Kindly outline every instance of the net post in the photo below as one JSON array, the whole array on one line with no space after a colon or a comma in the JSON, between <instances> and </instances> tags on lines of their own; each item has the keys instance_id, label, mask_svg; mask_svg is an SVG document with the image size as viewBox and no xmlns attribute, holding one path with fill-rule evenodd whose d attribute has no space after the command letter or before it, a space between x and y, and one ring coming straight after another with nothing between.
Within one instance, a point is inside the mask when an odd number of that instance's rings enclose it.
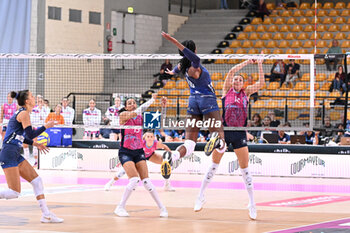
<instances>
[{"instance_id":1,"label":"net post","mask_svg":"<svg viewBox=\"0 0 350 233\"><path fill-rule=\"evenodd\" d=\"M287 106L288 102L287 97L285 100L285 112L284 117L285 123L288 122L288 104Z\"/></svg>"},{"instance_id":2,"label":"net post","mask_svg":"<svg viewBox=\"0 0 350 233\"><path fill-rule=\"evenodd\" d=\"M322 103L322 125L324 125L324 119L326 110L325 107L325 101L323 98Z\"/></svg>"},{"instance_id":3,"label":"net post","mask_svg":"<svg viewBox=\"0 0 350 233\"><path fill-rule=\"evenodd\" d=\"M73 109L76 109L76 97L77 96L73 95L73 101L72 105ZM73 124L77 123L76 122L76 117L74 116L73 120Z\"/></svg>"},{"instance_id":4,"label":"net post","mask_svg":"<svg viewBox=\"0 0 350 233\"><path fill-rule=\"evenodd\" d=\"M314 90L315 76L315 60L314 55L310 54L311 55L307 58L310 60L310 109L309 128L312 130L314 126L314 108L315 94Z\"/></svg>"},{"instance_id":5,"label":"net post","mask_svg":"<svg viewBox=\"0 0 350 233\"><path fill-rule=\"evenodd\" d=\"M349 84L348 86L349 79L349 75L347 69L347 58L348 54L345 54L344 61L344 69L346 76L345 75L346 90L345 97L344 114L344 118L343 122L344 128L346 127L347 117L348 100Z\"/></svg>"},{"instance_id":6,"label":"net post","mask_svg":"<svg viewBox=\"0 0 350 233\"><path fill-rule=\"evenodd\" d=\"M177 120L181 119L180 118L180 106L179 101L179 97L178 94L176 99L177 101L176 111L177 113Z\"/></svg>"},{"instance_id":7,"label":"net post","mask_svg":"<svg viewBox=\"0 0 350 233\"><path fill-rule=\"evenodd\" d=\"M251 105L250 101L251 101L249 98L248 111L248 119L252 120L251 119L251 115L252 114Z\"/></svg>"},{"instance_id":8,"label":"net post","mask_svg":"<svg viewBox=\"0 0 350 233\"><path fill-rule=\"evenodd\" d=\"M315 14L314 16L315 20L314 31L315 35L314 42L314 52L316 55L317 47L316 43L317 41L317 0L315 0Z\"/></svg>"}]
</instances>

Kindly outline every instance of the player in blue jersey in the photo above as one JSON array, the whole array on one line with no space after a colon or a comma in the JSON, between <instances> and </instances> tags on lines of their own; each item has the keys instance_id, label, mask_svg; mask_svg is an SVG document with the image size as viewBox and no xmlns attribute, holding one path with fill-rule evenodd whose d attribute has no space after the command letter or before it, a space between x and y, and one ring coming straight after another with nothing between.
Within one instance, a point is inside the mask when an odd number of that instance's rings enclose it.
<instances>
[{"instance_id":1,"label":"player in blue jersey","mask_svg":"<svg viewBox=\"0 0 350 233\"><path fill-rule=\"evenodd\" d=\"M20 109L10 118L0 154L0 163L5 175L9 189L1 190L0 193L0 199L12 199L20 197L21 188L20 177L28 181L33 187L34 193L41 209L43 214L41 220L42 223L59 223L63 222L63 219L56 217L47 207L44 195L42 179L38 175L34 169L24 158L20 153L21 148L24 143L35 146L41 151L45 153L49 150L46 146L33 141L34 137L35 138L47 129L52 127L55 125L52 121L36 130L32 129L30 118L30 114L35 104L35 99L30 91L26 90L17 92L11 92L11 97L16 98Z\"/></svg>"},{"instance_id":2,"label":"player in blue jersey","mask_svg":"<svg viewBox=\"0 0 350 233\"><path fill-rule=\"evenodd\" d=\"M181 43L167 33L162 32L162 36L176 46L179 50L180 55L183 56L179 63L172 71L168 70L166 72L172 75L180 72L184 74L190 89L189 103L187 109L188 118L187 121L195 121L196 123L186 127L185 140L184 144L180 146L171 154L167 152L164 153L164 159L169 161L170 164L182 157L187 156L192 154L195 148L200 128L200 124L197 124L198 121L207 120L215 124L210 124L209 129L212 135L212 137L204 148L206 154L209 156L214 149L220 153L224 153L226 149L226 145L224 139L223 125L221 123L221 117L214 88L213 88L210 76L208 70L200 64L200 59L196 54L196 44L191 40L187 40ZM165 169L163 168L170 165L163 162L162 167L162 174Z\"/></svg>"}]
</instances>

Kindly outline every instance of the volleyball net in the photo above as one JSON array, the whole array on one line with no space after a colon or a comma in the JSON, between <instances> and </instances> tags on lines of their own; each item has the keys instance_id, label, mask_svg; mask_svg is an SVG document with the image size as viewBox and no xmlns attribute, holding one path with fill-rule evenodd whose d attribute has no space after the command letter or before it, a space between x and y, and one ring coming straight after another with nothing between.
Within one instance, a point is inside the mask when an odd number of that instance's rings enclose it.
<instances>
[{"instance_id":1,"label":"volleyball net","mask_svg":"<svg viewBox=\"0 0 350 233\"><path fill-rule=\"evenodd\" d=\"M174 122L188 119L187 113L188 99L190 92L185 78L180 75L171 76L163 73L161 69L173 67L178 64L181 57L177 55L147 54L132 55L124 54L120 55L106 54L97 55L81 54L0 54L1 96L0 103L7 103L6 96L10 91L28 89L35 95L40 95L49 101L49 107L54 111L56 105L60 103L63 97L67 97L70 102L70 106L75 110L73 123L63 127L84 128L84 110L90 108L89 103L92 98L95 102L95 108L99 109L101 114L97 117L96 126L102 128L116 128L113 124L106 125L104 119L108 118L108 109L115 104L115 99L120 98L122 108L125 100L130 96L135 97L139 105L151 98L152 93L158 93L158 99L146 110L150 112L161 111L160 100L162 96L167 97L166 118ZM277 124L272 122L279 122L278 127L290 125L293 130L304 130L313 128L321 125L325 116L331 116L333 122L340 121L344 111L344 103L340 101L346 100L341 91L335 92L328 92L336 71L328 71L323 58L316 58L310 54L261 54L257 55L221 54L200 55L203 66L209 71L212 81L212 85L216 91L218 105L222 110L222 91L225 79L231 68L249 59L263 59L263 68L265 83L264 87L249 98L246 127L240 128L234 127L226 128L232 130L259 130L276 129ZM259 78L258 64L249 64L237 72L244 77L245 86L254 84ZM183 126L166 123L161 126L166 129L183 129ZM332 106L337 98L340 105L336 107ZM294 71L294 63L299 65L298 71ZM118 128L126 127L118 125Z\"/></svg>"}]
</instances>

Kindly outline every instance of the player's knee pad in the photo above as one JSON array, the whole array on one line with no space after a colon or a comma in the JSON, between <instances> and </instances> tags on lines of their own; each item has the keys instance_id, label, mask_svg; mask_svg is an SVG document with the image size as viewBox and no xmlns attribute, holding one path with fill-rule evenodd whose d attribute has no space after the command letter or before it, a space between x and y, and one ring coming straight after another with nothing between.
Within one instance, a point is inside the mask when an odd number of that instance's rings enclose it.
<instances>
[{"instance_id":1,"label":"player's knee pad","mask_svg":"<svg viewBox=\"0 0 350 233\"><path fill-rule=\"evenodd\" d=\"M129 182L127 186L125 187L130 190L135 190L140 180L139 177L133 177L129 179Z\"/></svg>"},{"instance_id":2,"label":"player's knee pad","mask_svg":"<svg viewBox=\"0 0 350 233\"><path fill-rule=\"evenodd\" d=\"M244 181L245 185L247 189L252 188L253 188L253 180L252 176L248 167L247 168L241 169L242 177Z\"/></svg>"},{"instance_id":3,"label":"player's knee pad","mask_svg":"<svg viewBox=\"0 0 350 233\"><path fill-rule=\"evenodd\" d=\"M38 196L44 194L44 191L43 184L42 180L40 176L39 176L35 178L30 182L32 184L35 196Z\"/></svg>"},{"instance_id":4,"label":"player's knee pad","mask_svg":"<svg viewBox=\"0 0 350 233\"><path fill-rule=\"evenodd\" d=\"M142 180L144 186L146 190L149 190L147 191L152 192L155 188L155 187L149 178L146 178Z\"/></svg>"},{"instance_id":5,"label":"player's knee pad","mask_svg":"<svg viewBox=\"0 0 350 233\"><path fill-rule=\"evenodd\" d=\"M116 177L119 179L126 174L125 170L121 167L120 171L116 174Z\"/></svg>"},{"instance_id":6,"label":"player's knee pad","mask_svg":"<svg viewBox=\"0 0 350 233\"><path fill-rule=\"evenodd\" d=\"M6 189L8 190L3 190L0 194L0 198L9 199L14 199L19 197L20 193L15 191L11 189Z\"/></svg>"},{"instance_id":7,"label":"player's knee pad","mask_svg":"<svg viewBox=\"0 0 350 233\"><path fill-rule=\"evenodd\" d=\"M211 181L216 173L216 172L218 168L219 164L213 163L212 164L209 168L205 177L205 179L207 182L211 182Z\"/></svg>"},{"instance_id":8,"label":"player's knee pad","mask_svg":"<svg viewBox=\"0 0 350 233\"><path fill-rule=\"evenodd\" d=\"M223 139L219 139L223 141L220 142L224 144L224 145L221 149L219 148L215 149L216 151L222 154L223 152L224 154L227 148L225 141Z\"/></svg>"},{"instance_id":9,"label":"player's knee pad","mask_svg":"<svg viewBox=\"0 0 350 233\"><path fill-rule=\"evenodd\" d=\"M196 144L197 143L191 140L185 140L184 145L186 149L186 155L184 156L188 156L192 154L195 148Z\"/></svg>"}]
</instances>

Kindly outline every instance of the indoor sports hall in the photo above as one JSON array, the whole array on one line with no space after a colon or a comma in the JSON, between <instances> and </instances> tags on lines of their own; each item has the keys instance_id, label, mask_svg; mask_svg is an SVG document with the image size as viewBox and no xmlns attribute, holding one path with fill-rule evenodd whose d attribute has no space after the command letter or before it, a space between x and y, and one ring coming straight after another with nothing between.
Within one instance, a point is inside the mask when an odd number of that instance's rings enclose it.
<instances>
[{"instance_id":1,"label":"indoor sports hall","mask_svg":"<svg viewBox=\"0 0 350 233\"><path fill-rule=\"evenodd\" d=\"M0 4L0 106L0 139L0 232L12 233L125 232L235 232L317 233L350 232L350 116L348 111L350 80L350 41L350 2L346 0L201 0L150 0L136 1L114 0L20 0L2 0Z\"/></svg>"}]
</instances>

